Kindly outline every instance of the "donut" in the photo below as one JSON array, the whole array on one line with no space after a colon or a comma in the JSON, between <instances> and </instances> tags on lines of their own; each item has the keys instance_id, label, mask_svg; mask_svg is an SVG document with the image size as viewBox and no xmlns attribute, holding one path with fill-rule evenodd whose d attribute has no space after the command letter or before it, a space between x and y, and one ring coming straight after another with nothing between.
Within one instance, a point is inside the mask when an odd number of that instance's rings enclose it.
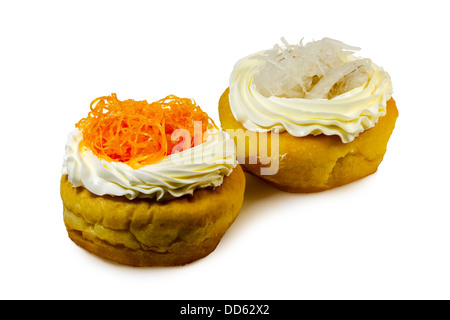
<instances>
[{"instance_id":1,"label":"donut","mask_svg":"<svg viewBox=\"0 0 450 320\"><path fill-rule=\"evenodd\" d=\"M88 116L78 122L74 131L70 133L66 147L60 185L60 193L63 205L63 219L69 238L78 246L99 257L121 264L136 267L167 266L181 266L203 258L215 250L222 237L238 215L243 201L245 186L245 176L236 158L234 141L225 132L219 131L212 120L192 99L170 96L153 103L145 101L126 100L122 101L113 94L93 100Z\"/></svg>"},{"instance_id":2,"label":"donut","mask_svg":"<svg viewBox=\"0 0 450 320\"><path fill-rule=\"evenodd\" d=\"M353 56L353 52L359 49L333 39L325 38L305 44L291 45L283 38L284 47L276 46L272 49L255 53L238 61L230 77L229 86L220 97L218 109L222 129L234 137L237 147L237 157L244 170L284 191L298 193L319 192L350 183L376 172L384 156L398 116L398 110L392 95L392 86L390 75L370 60Z\"/></svg>"}]
</instances>

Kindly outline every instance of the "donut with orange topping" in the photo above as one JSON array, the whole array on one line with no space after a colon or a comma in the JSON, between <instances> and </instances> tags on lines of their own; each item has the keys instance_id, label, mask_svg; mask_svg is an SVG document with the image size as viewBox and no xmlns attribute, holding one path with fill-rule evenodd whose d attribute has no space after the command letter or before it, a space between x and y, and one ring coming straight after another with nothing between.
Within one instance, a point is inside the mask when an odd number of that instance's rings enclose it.
<instances>
[{"instance_id":1,"label":"donut with orange topping","mask_svg":"<svg viewBox=\"0 0 450 320\"><path fill-rule=\"evenodd\" d=\"M241 168L236 161L234 142L229 136L218 130L212 119L192 99L182 98L171 95L155 102L128 100L119 100L115 94L98 98L92 101L89 114L77 123L67 142L63 166L60 191L63 204L63 219L69 236L77 245L102 258L133 266L166 266L183 265L205 257L215 249L223 235L237 217L242 204L245 186L245 177Z\"/></svg>"}]
</instances>

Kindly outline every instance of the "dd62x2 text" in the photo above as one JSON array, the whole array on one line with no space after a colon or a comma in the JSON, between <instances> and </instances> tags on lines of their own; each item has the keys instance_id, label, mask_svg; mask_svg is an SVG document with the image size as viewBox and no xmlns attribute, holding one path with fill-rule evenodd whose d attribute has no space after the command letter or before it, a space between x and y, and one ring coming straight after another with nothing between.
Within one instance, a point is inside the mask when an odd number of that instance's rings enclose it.
<instances>
[{"instance_id":1,"label":"dd62x2 text","mask_svg":"<svg viewBox=\"0 0 450 320\"><path fill-rule=\"evenodd\" d=\"M269 305L265 304L257 305L259 304L246 304L242 305L238 304L226 304L222 306L199 306L188 304L180 308L180 314L185 315L205 315L210 317L214 314L237 315L269 315Z\"/></svg>"}]
</instances>

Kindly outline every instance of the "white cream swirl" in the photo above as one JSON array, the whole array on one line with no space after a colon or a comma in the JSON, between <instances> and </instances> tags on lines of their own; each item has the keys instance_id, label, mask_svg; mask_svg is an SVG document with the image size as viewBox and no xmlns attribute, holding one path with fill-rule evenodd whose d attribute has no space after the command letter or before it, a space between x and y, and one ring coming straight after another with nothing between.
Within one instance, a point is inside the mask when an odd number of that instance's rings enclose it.
<instances>
[{"instance_id":1,"label":"white cream swirl","mask_svg":"<svg viewBox=\"0 0 450 320\"><path fill-rule=\"evenodd\" d=\"M159 201L169 200L174 198L193 193L196 189L211 187L217 187L222 184L224 176L228 176L237 165L234 142L227 133L222 131L210 137L206 142L181 152L168 156L159 162L134 169L126 164L119 162L109 162L95 156L91 150L85 147L79 150L79 144L82 139L82 133L78 130L74 130L69 136L65 151L62 174L68 174L68 180L76 187L82 186L97 195L125 196L129 199L134 199L138 197L147 198L155 198Z\"/></svg>"},{"instance_id":2,"label":"white cream swirl","mask_svg":"<svg viewBox=\"0 0 450 320\"><path fill-rule=\"evenodd\" d=\"M260 132L266 132L271 130L286 131L297 138L312 134L338 135L344 143L352 142L361 132L374 126L380 117L386 115L386 104L392 94L392 85L390 77L382 68L371 62L367 82L361 86L330 99L285 98L275 96L265 97L257 90L252 77L263 67L266 61L254 58L261 55L261 51L242 59L237 62L230 77L229 84L230 91L229 96L230 107L233 115L247 129Z\"/></svg>"}]
</instances>

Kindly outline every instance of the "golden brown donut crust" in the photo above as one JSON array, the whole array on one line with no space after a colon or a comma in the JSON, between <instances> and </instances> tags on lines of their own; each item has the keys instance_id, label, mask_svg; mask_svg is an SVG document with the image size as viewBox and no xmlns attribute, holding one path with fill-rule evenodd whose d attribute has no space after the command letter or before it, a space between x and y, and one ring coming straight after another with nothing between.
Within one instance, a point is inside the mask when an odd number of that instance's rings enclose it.
<instances>
[{"instance_id":1,"label":"golden brown donut crust","mask_svg":"<svg viewBox=\"0 0 450 320\"><path fill-rule=\"evenodd\" d=\"M97 196L82 187L74 188L65 174L61 179L61 197L63 201L63 218L70 238L79 246L103 258L131 266L166 266L183 265L205 257L215 249L223 235L236 218L242 205L245 187L245 176L239 164L218 188L196 190L192 196L186 196L166 202L159 202L149 199L139 199L129 200L125 197Z\"/></svg>"},{"instance_id":2,"label":"golden brown donut crust","mask_svg":"<svg viewBox=\"0 0 450 320\"><path fill-rule=\"evenodd\" d=\"M290 192L317 192L346 184L362 178L375 172L381 162L386 151L388 141L393 131L398 114L397 106L392 98L387 103L387 114L379 119L378 123L372 128L363 132L350 143L343 143L338 136L328 136L323 134L315 136L295 137L286 132L279 133L279 171L273 175L260 175L260 168L266 166L260 163L259 158L257 164L249 164L250 151L247 143L244 156L238 148L238 157L245 157L245 163L241 163L242 167L248 172L259 177L282 190ZM229 88L227 88L219 100L219 116L223 130L230 129L238 129L247 130L234 117L231 111L228 98ZM267 140L262 143L268 146L270 156L270 133L267 133ZM259 145L259 139L265 139L265 135L260 135L257 133Z\"/></svg>"}]
</instances>

